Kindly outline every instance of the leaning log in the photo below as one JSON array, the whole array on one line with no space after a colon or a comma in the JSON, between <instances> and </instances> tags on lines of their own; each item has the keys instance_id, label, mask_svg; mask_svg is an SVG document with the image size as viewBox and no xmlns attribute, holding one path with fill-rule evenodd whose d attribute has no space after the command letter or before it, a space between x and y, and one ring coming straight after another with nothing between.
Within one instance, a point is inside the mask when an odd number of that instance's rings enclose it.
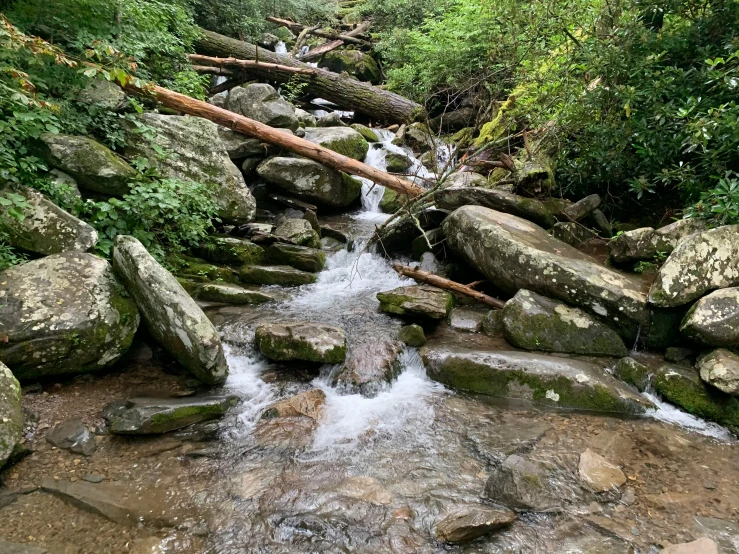
<instances>
[{"instance_id":1,"label":"leaning log","mask_svg":"<svg viewBox=\"0 0 739 554\"><path fill-rule=\"evenodd\" d=\"M340 34L309 27L293 21L270 16L266 18L268 21L277 25L285 27L295 33L307 32L308 34L331 40L342 40L343 42L366 46L372 46L369 42L358 38L349 34Z\"/></svg>"},{"instance_id":2,"label":"leaning log","mask_svg":"<svg viewBox=\"0 0 739 554\"><path fill-rule=\"evenodd\" d=\"M298 57L299 60L307 62L318 59L325 54L344 45L344 41L339 39L326 42L312 49L304 55ZM370 22L363 22L353 29L344 34L348 36L356 37L368 30L370 26Z\"/></svg>"},{"instance_id":3,"label":"leaning log","mask_svg":"<svg viewBox=\"0 0 739 554\"><path fill-rule=\"evenodd\" d=\"M249 73L257 77L278 82L291 82L306 83L305 92L330 101L345 108L357 111L370 116L374 121L395 122L410 122L424 119L425 112L422 106L401 96L344 75L340 75L327 70L314 68L295 59L260 48L252 44L234 39L206 30L201 30L201 35L196 44L196 49L200 54L222 58L234 57L243 60L251 60L285 66L315 70L314 74L304 75L263 68L258 65L249 68Z\"/></svg>"}]
</instances>

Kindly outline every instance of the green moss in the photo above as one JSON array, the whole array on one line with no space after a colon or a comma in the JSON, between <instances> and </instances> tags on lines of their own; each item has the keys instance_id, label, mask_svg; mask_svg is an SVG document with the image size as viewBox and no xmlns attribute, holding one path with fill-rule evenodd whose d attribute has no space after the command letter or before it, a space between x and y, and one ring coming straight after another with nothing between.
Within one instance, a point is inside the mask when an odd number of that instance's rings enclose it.
<instances>
[{"instance_id":1,"label":"green moss","mask_svg":"<svg viewBox=\"0 0 739 554\"><path fill-rule=\"evenodd\" d=\"M197 280L204 278L211 281L216 281L230 283L234 283L238 281L236 272L232 268L223 267L208 263L204 260L181 255L167 257L169 265L175 268L174 272L176 276Z\"/></svg>"},{"instance_id":2,"label":"green moss","mask_svg":"<svg viewBox=\"0 0 739 554\"><path fill-rule=\"evenodd\" d=\"M209 238L198 247L194 249L195 254L211 262L218 264L249 265L255 265L263 262L264 258L264 249L261 247L247 240L236 239L231 237L214 236Z\"/></svg>"},{"instance_id":3,"label":"green moss","mask_svg":"<svg viewBox=\"0 0 739 554\"><path fill-rule=\"evenodd\" d=\"M421 347L426 343L426 339L423 328L419 325L414 324L408 325L401 328L398 334L398 339L405 344L412 347Z\"/></svg>"},{"instance_id":4,"label":"green moss","mask_svg":"<svg viewBox=\"0 0 739 554\"><path fill-rule=\"evenodd\" d=\"M384 213L394 213L402 208L408 198L406 195L401 195L392 189L386 188L379 206L380 210Z\"/></svg>"},{"instance_id":5,"label":"green moss","mask_svg":"<svg viewBox=\"0 0 739 554\"><path fill-rule=\"evenodd\" d=\"M342 185L341 198L342 205L348 205L358 198L361 194L362 184L359 180L345 173L341 172Z\"/></svg>"},{"instance_id":6,"label":"green moss","mask_svg":"<svg viewBox=\"0 0 739 554\"><path fill-rule=\"evenodd\" d=\"M411 167L413 163L411 159L404 155L393 152L390 152L386 154L387 171L391 173L404 173Z\"/></svg>"},{"instance_id":7,"label":"green moss","mask_svg":"<svg viewBox=\"0 0 739 554\"><path fill-rule=\"evenodd\" d=\"M286 361L299 360L320 363L335 364L342 363L346 358L347 350L346 345L336 346L322 353L318 352L309 342L291 337L278 337L267 334L261 334L257 333L257 342L260 352L269 359L281 361Z\"/></svg>"},{"instance_id":8,"label":"green moss","mask_svg":"<svg viewBox=\"0 0 739 554\"><path fill-rule=\"evenodd\" d=\"M638 390L643 391L649 386L650 376L650 372L649 368L629 357L626 357L619 360L615 367L616 375L623 381L637 388Z\"/></svg>"},{"instance_id":9,"label":"green moss","mask_svg":"<svg viewBox=\"0 0 739 554\"><path fill-rule=\"evenodd\" d=\"M358 124L354 124L350 125L351 128L358 132L363 136L365 140L369 142L374 143L380 142L378 135L370 128L364 125Z\"/></svg>"},{"instance_id":10,"label":"green moss","mask_svg":"<svg viewBox=\"0 0 739 554\"><path fill-rule=\"evenodd\" d=\"M317 249L277 243L275 243L268 248L265 254L266 262L277 265L287 265L303 271L316 272L320 271L325 267L326 259L325 253Z\"/></svg>"},{"instance_id":11,"label":"green moss","mask_svg":"<svg viewBox=\"0 0 739 554\"><path fill-rule=\"evenodd\" d=\"M257 266L246 266L240 269L240 277L243 282L251 284L268 285L297 286L314 283L317 277L314 274L294 269L290 267L278 266L281 269L268 268Z\"/></svg>"},{"instance_id":12,"label":"green moss","mask_svg":"<svg viewBox=\"0 0 739 554\"><path fill-rule=\"evenodd\" d=\"M499 108L496 114L491 121L483 125L481 129L480 134L473 144L477 147L482 147L501 138L504 134L512 129L515 125L515 114L514 110L517 99L526 93L525 87L518 87L510 94L508 98Z\"/></svg>"}]
</instances>

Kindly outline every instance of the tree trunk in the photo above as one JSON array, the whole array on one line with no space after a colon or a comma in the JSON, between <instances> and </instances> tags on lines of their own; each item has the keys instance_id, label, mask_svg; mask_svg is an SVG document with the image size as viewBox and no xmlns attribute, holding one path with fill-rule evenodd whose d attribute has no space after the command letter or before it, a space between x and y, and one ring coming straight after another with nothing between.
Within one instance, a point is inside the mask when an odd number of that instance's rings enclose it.
<instances>
[{"instance_id":1,"label":"tree trunk","mask_svg":"<svg viewBox=\"0 0 739 554\"><path fill-rule=\"evenodd\" d=\"M305 91L310 94L333 102L343 107L363 113L377 121L394 122L410 122L423 119L425 115L423 107L403 97L349 77L309 66L290 57L259 48L252 44L234 39L206 30L201 30L201 37L197 40L196 48L199 53L210 56L238 58L244 60L258 60L263 62L315 71L313 75L303 75L255 66L249 68L250 73L261 78L282 82L292 81L306 83Z\"/></svg>"},{"instance_id":2,"label":"tree trunk","mask_svg":"<svg viewBox=\"0 0 739 554\"><path fill-rule=\"evenodd\" d=\"M295 33L300 33L307 30L307 33L312 35L331 40L341 40L345 42L366 46L371 46L371 43L355 37L348 33L346 34L339 34L309 27L292 21L270 16L266 18L269 22L286 27Z\"/></svg>"},{"instance_id":3,"label":"tree trunk","mask_svg":"<svg viewBox=\"0 0 739 554\"><path fill-rule=\"evenodd\" d=\"M344 41L340 39L326 42L314 48L304 55L299 57L299 60L307 62L317 59L329 52L344 45ZM368 30L370 26L370 22L364 22L345 34L348 36L357 36Z\"/></svg>"}]
</instances>

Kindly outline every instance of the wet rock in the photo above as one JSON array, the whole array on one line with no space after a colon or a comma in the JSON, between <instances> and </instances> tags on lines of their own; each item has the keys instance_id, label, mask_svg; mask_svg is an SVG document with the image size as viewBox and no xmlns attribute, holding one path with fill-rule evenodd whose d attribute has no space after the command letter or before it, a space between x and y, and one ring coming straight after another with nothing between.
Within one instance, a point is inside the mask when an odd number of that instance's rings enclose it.
<instances>
[{"instance_id":1,"label":"wet rock","mask_svg":"<svg viewBox=\"0 0 739 554\"><path fill-rule=\"evenodd\" d=\"M725 393L736 396L739 395L739 356L725 349L717 349L699 360L697 366L700 372L700 376L703 381L715 387Z\"/></svg>"},{"instance_id":2,"label":"wet rock","mask_svg":"<svg viewBox=\"0 0 739 554\"><path fill-rule=\"evenodd\" d=\"M278 237L286 239L300 246L305 246L311 248L320 248L320 237L313 229L310 223L304 219L287 219L275 229L274 234Z\"/></svg>"},{"instance_id":3,"label":"wet rock","mask_svg":"<svg viewBox=\"0 0 739 554\"><path fill-rule=\"evenodd\" d=\"M375 505L382 506L392 503L392 496L389 491L382 487L378 480L372 477L360 476L347 479L338 486L336 490L341 495Z\"/></svg>"},{"instance_id":4,"label":"wet rock","mask_svg":"<svg viewBox=\"0 0 739 554\"><path fill-rule=\"evenodd\" d=\"M306 417L316 421L320 420L326 399L325 393L320 389L313 389L308 391L274 403L266 408L261 417L264 419L273 418L296 417Z\"/></svg>"},{"instance_id":5,"label":"wet rock","mask_svg":"<svg viewBox=\"0 0 739 554\"><path fill-rule=\"evenodd\" d=\"M420 258L420 262L419 269L438 275L444 275L445 269L436 257L431 251L427 251L422 254Z\"/></svg>"},{"instance_id":6,"label":"wet rock","mask_svg":"<svg viewBox=\"0 0 739 554\"><path fill-rule=\"evenodd\" d=\"M648 367L642 364L630 357L624 357L617 362L614 369L617 376L623 381L634 386L641 391L646 390L649 385L651 372Z\"/></svg>"},{"instance_id":7,"label":"wet rock","mask_svg":"<svg viewBox=\"0 0 739 554\"><path fill-rule=\"evenodd\" d=\"M401 209L408 199L407 195L402 195L391 189L386 188L380 201L379 206L381 212L391 214L396 212Z\"/></svg>"},{"instance_id":8,"label":"wet rock","mask_svg":"<svg viewBox=\"0 0 739 554\"><path fill-rule=\"evenodd\" d=\"M233 237L217 236L211 236L194 250L194 254L210 262L217 264L246 265L252 265L261 263L264 258L264 249L250 241Z\"/></svg>"},{"instance_id":9,"label":"wet rock","mask_svg":"<svg viewBox=\"0 0 739 554\"><path fill-rule=\"evenodd\" d=\"M295 131L299 127L299 122L292 105L282 98L279 94L271 85L263 83L256 83L241 87L234 87L229 93L225 103L225 109L234 112L268 125L272 127L285 128Z\"/></svg>"},{"instance_id":10,"label":"wet rock","mask_svg":"<svg viewBox=\"0 0 739 554\"><path fill-rule=\"evenodd\" d=\"M0 540L0 554L50 554L47 549L25 544L12 543L10 542Z\"/></svg>"},{"instance_id":11,"label":"wet rock","mask_svg":"<svg viewBox=\"0 0 739 554\"><path fill-rule=\"evenodd\" d=\"M92 435L89 430L79 418L73 418L54 426L46 435L46 440L51 444L58 448L65 449L88 456L92 455L96 448L96 444Z\"/></svg>"},{"instance_id":12,"label":"wet rock","mask_svg":"<svg viewBox=\"0 0 739 554\"><path fill-rule=\"evenodd\" d=\"M624 232L613 238L609 243L609 251L611 259L615 262L622 263L643 260L651 260L660 253L668 254L672 252L682 238L705 229L705 224L699 220L693 219L683 219L658 229L647 227Z\"/></svg>"},{"instance_id":13,"label":"wet rock","mask_svg":"<svg viewBox=\"0 0 739 554\"><path fill-rule=\"evenodd\" d=\"M13 189L6 189L5 194L12 193L22 196L28 206L24 211L24 218L20 220L8 213L6 207L0 205L0 227L4 232L10 244L21 249L43 255L47 255L69 251L87 251L94 247L98 239L97 231L91 226L57 206L35 190L24 187L17 187Z\"/></svg>"},{"instance_id":14,"label":"wet rock","mask_svg":"<svg viewBox=\"0 0 739 554\"><path fill-rule=\"evenodd\" d=\"M433 134L424 123L416 122L408 126L405 131L401 140L396 137L392 142L397 145L410 147L414 151L422 154L436 149L437 143Z\"/></svg>"},{"instance_id":15,"label":"wet rock","mask_svg":"<svg viewBox=\"0 0 739 554\"><path fill-rule=\"evenodd\" d=\"M739 346L739 288L733 287L718 290L702 298L692 306L680 325L680 331L689 338L706 345L728 347Z\"/></svg>"},{"instance_id":16,"label":"wet rock","mask_svg":"<svg viewBox=\"0 0 739 554\"><path fill-rule=\"evenodd\" d=\"M262 325L256 329L256 345L260 352L269 359L280 361L288 361L297 360L333 364L340 363L345 360L347 352L346 337L344 331L337 327L318 323L303 322L281 323Z\"/></svg>"},{"instance_id":17,"label":"wet rock","mask_svg":"<svg viewBox=\"0 0 739 554\"><path fill-rule=\"evenodd\" d=\"M618 538L592 534L587 534L569 538L560 543L556 548L554 552L557 554L632 554L633 548L626 542Z\"/></svg>"},{"instance_id":18,"label":"wet rock","mask_svg":"<svg viewBox=\"0 0 739 554\"><path fill-rule=\"evenodd\" d=\"M595 209L592 213L589 218L593 226L599 231L602 236L610 238L613 236L613 227L610 220L608 218L600 209Z\"/></svg>"},{"instance_id":19,"label":"wet rock","mask_svg":"<svg viewBox=\"0 0 739 554\"><path fill-rule=\"evenodd\" d=\"M374 143L381 142L376 132L370 128L361 124L355 123L349 126L359 133L364 137L367 142Z\"/></svg>"},{"instance_id":20,"label":"wet rock","mask_svg":"<svg viewBox=\"0 0 739 554\"><path fill-rule=\"evenodd\" d=\"M420 347L426 344L426 339L423 328L419 325L415 324L411 324L403 327L399 330L398 339L405 344L412 347Z\"/></svg>"},{"instance_id":21,"label":"wet rock","mask_svg":"<svg viewBox=\"0 0 739 554\"><path fill-rule=\"evenodd\" d=\"M345 233L339 230L334 228L324 224L321 228L321 238L331 238L339 242L346 244L350 242L349 236Z\"/></svg>"},{"instance_id":22,"label":"wet rock","mask_svg":"<svg viewBox=\"0 0 739 554\"><path fill-rule=\"evenodd\" d=\"M483 321L486 315L486 313L474 308L460 307L456 307L451 312L449 319L449 323L450 327L456 330L474 333L481 332L483 325Z\"/></svg>"},{"instance_id":23,"label":"wet rock","mask_svg":"<svg viewBox=\"0 0 739 554\"><path fill-rule=\"evenodd\" d=\"M666 361L681 364L692 365L692 360L694 357L694 351L688 348L674 347L670 347L665 350L665 354L664 356Z\"/></svg>"},{"instance_id":24,"label":"wet rock","mask_svg":"<svg viewBox=\"0 0 739 554\"><path fill-rule=\"evenodd\" d=\"M308 221L313 229L320 237L321 233L321 227L319 222L317 216L316 212L312 209L307 209L302 217L307 221Z\"/></svg>"},{"instance_id":25,"label":"wet rock","mask_svg":"<svg viewBox=\"0 0 739 554\"><path fill-rule=\"evenodd\" d=\"M361 161L366 157L369 147L369 145L363 136L357 131L349 127L341 126L343 127L323 127L306 129L304 138L310 142L314 143L354 159Z\"/></svg>"},{"instance_id":26,"label":"wet rock","mask_svg":"<svg viewBox=\"0 0 739 554\"><path fill-rule=\"evenodd\" d=\"M477 350L461 347L425 346L421 352L429 377L454 389L510 399L526 401L565 408L585 409L590 411L635 414L643 413L651 404L597 365L582 361L524 352Z\"/></svg>"},{"instance_id":27,"label":"wet rock","mask_svg":"<svg viewBox=\"0 0 739 554\"><path fill-rule=\"evenodd\" d=\"M359 80L369 82L373 84L379 84L382 80L382 74L379 67L371 55L358 50L350 50L342 49L329 52L322 56L318 66L338 74L347 73L355 77Z\"/></svg>"},{"instance_id":28,"label":"wet rock","mask_svg":"<svg viewBox=\"0 0 739 554\"><path fill-rule=\"evenodd\" d=\"M377 298L380 302L380 310L387 313L399 315L410 315L421 316L433 319L443 319L448 316L454 304L454 298L452 294L436 287L423 285L396 288L390 291L377 293Z\"/></svg>"},{"instance_id":29,"label":"wet rock","mask_svg":"<svg viewBox=\"0 0 739 554\"><path fill-rule=\"evenodd\" d=\"M305 110L296 107L295 112L297 119L298 117L299 125L304 128L316 127L317 121L316 117Z\"/></svg>"},{"instance_id":30,"label":"wet rock","mask_svg":"<svg viewBox=\"0 0 739 554\"><path fill-rule=\"evenodd\" d=\"M49 165L66 173L73 177L81 187L93 191L116 196L126 194L129 190L129 183L139 174L119 156L101 144L87 137L64 135L47 133L39 137L42 143L40 155Z\"/></svg>"},{"instance_id":31,"label":"wet rock","mask_svg":"<svg viewBox=\"0 0 739 554\"><path fill-rule=\"evenodd\" d=\"M482 332L489 336L502 337L504 333L503 314L502 310L490 310L483 319L482 324Z\"/></svg>"},{"instance_id":32,"label":"wet rock","mask_svg":"<svg viewBox=\"0 0 739 554\"><path fill-rule=\"evenodd\" d=\"M47 256L0 272L0 324L5 340L0 342L0 360L9 366L18 379L29 379L51 375L88 372L101 369L114 363L129 349L139 322L139 314L135 304L123 295L123 291L107 261L91 254L75 252L68 252Z\"/></svg>"},{"instance_id":33,"label":"wet rock","mask_svg":"<svg viewBox=\"0 0 739 554\"><path fill-rule=\"evenodd\" d=\"M684 238L680 241L659 271L649 291L649 301L657 306L666 307L678 306L692 301L713 290L739 285L739 267L734 263L739 255L739 225L731 225L692 234Z\"/></svg>"},{"instance_id":34,"label":"wet rock","mask_svg":"<svg viewBox=\"0 0 739 554\"><path fill-rule=\"evenodd\" d=\"M111 433L125 435L137 435L160 434L183 428L189 425L222 417L230 407L238 401L238 397L231 395L218 395L214 396L175 398L137 398L109 403L103 410L102 415L108 422L108 427Z\"/></svg>"},{"instance_id":35,"label":"wet rock","mask_svg":"<svg viewBox=\"0 0 739 554\"><path fill-rule=\"evenodd\" d=\"M559 222L554 225L550 231L553 237L574 247L578 247L586 243L590 240L599 238L597 233L580 224L573 222Z\"/></svg>"},{"instance_id":36,"label":"wet rock","mask_svg":"<svg viewBox=\"0 0 739 554\"><path fill-rule=\"evenodd\" d=\"M250 137L239 132L219 125L217 128L218 135L229 157L233 160L244 158L264 158L269 152L269 146L259 139Z\"/></svg>"},{"instance_id":37,"label":"wet rock","mask_svg":"<svg viewBox=\"0 0 739 554\"><path fill-rule=\"evenodd\" d=\"M523 288L582 308L603 318L612 326L618 329L621 336L633 340L639 331L644 335L650 326L650 313L640 280L607 268L570 246L553 238L538 226L517 217L478 206L465 206L452 213L443 224L448 246L502 290L514 293Z\"/></svg>"},{"instance_id":38,"label":"wet rock","mask_svg":"<svg viewBox=\"0 0 739 554\"><path fill-rule=\"evenodd\" d=\"M411 248L411 254L414 259L421 260L421 259L425 253L431 253L435 256L444 256L444 250L443 245L445 238L441 229L432 229L425 232L425 236L422 235L413 240Z\"/></svg>"},{"instance_id":39,"label":"wet rock","mask_svg":"<svg viewBox=\"0 0 739 554\"><path fill-rule=\"evenodd\" d=\"M719 554L718 547L716 543L711 539L707 537L704 537L692 542L674 545L669 546L662 550L660 554Z\"/></svg>"},{"instance_id":40,"label":"wet rock","mask_svg":"<svg viewBox=\"0 0 739 554\"><path fill-rule=\"evenodd\" d=\"M249 190L239 169L231 160L218 134L218 125L204 118L146 113L138 116L142 123L156 130L156 144L170 154L162 157L155 151L150 139L135 131L139 128L132 124L127 127L125 155L132 159L140 156L148 159L161 176L203 184L218 208L217 215L226 223L243 224L253 220L256 209L256 203Z\"/></svg>"},{"instance_id":41,"label":"wet rock","mask_svg":"<svg viewBox=\"0 0 739 554\"><path fill-rule=\"evenodd\" d=\"M316 282L316 276L312 273L299 270L289 266L246 266L240 269L239 275L242 281L249 284L264 285L299 286Z\"/></svg>"},{"instance_id":42,"label":"wet rock","mask_svg":"<svg viewBox=\"0 0 739 554\"><path fill-rule=\"evenodd\" d=\"M518 195L498 189L490 189L475 187L455 187L441 190L435 194L436 204L440 209L452 210L471 205L478 206L517 216L548 228L555 224L555 218L550 209L543 203L538 200Z\"/></svg>"},{"instance_id":43,"label":"wet rock","mask_svg":"<svg viewBox=\"0 0 739 554\"><path fill-rule=\"evenodd\" d=\"M113 266L141 311L150 333L174 358L202 382L212 384L224 382L229 372L222 346L217 332L213 325L175 278L152 257L138 240L130 236L119 235L116 239L113 254Z\"/></svg>"},{"instance_id":44,"label":"wet rock","mask_svg":"<svg viewBox=\"0 0 739 554\"><path fill-rule=\"evenodd\" d=\"M413 160L408 156L394 152L388 152L385 157L386 165L386 171L392 173L406 173L413 165Z\"/></svg>"},{"instance_id":45,"label":"wet rock","mask_svg":"<svg viewBox=\"0 0 739 554\"><path fill-rule=\"evenodd\" d=\"M362 343L353 347L344 366L336 377L335 382L349 391L358 392L366 396L373 396L386 384L391 382L400 374L402 367L400 359L402 348L398 342L378 342Z\"/></svg>"},{"instance_id":46,"label":"wet rock","mask_svg":"<svg viewBox=\"0 0 739 554\"><path fill-rule=\"evenodd\" d=\"M592 492L599 493L610 491L617 489L626 483L626 477L621 469L590 449L586 449L580 456L578 470L580 479L584 486Z\"/></svg>"},{"instance_id":47,"label":"wet rock","mask_svg":"<svg viewBox=\"0 0 739 554\"><path fill-rule=\"evenodd\" d=\"M325 254L320 250L312 248L281 243L275 243L266 250L265 257L267 262L279 265L287 265L303 271L314 272L319 272L325 267L326 259Z\"/></svg>"},{"instance_id":48,"label":"wet rock","mask_svg":"<svg viewBox=\"0 0 739 554\"><path fill-rule=\"evenodd\" d=\"M81 103L95 106L108 111L118 111L126 107L128 101L126 93L115 83L101 77L99 77L89 81L78 96L77 100Z\"/></svg>"},{"instance_id":49,"label":"wet rock","mask_svg":"<svg viewBox=\"0 0 739 554\"><path fill-rule=\"evenodd\" d=\"M515 513L507 509L480 505L458 506L448 515L436 524L436 538L447 543L464 544L511 524L515 519Z\"/></svg>"},{"instance_id":50,"label":"wet rock","mask_svg":"<svg viewBox=\"0 0 739 554\"><path fill-rule=\"evenodd\" d=\"M327 167L314 161L303 158L274 157L260 164L257 169L259 176L269 183L276 184L297 197L331 207L346 207L357 199L361 192L361 182L343 173Z\"/></svg>"},{"instance_id":51,"label":"wet rock","mask_svg":"<svg viewBox=\"0 0 739 554\"><path fill-rule=\"evenodd\" d=\"M617 333L579 309L570 307L565 304L523 289L506 303L503 312L504 333L507 340L516 346L525 349L588 355L598 355L619 357L628 354L628 350Z\"/></svg>"},{"instance_id":52,"label":"wet rock","mask_svg":"<svg viewBox=\"0 0 739 554\"><path fill-rule=\"evenodd\" d=\"M233 285L224 285L208 283L198 287L195 297L199 300L209 302L216 302L234 305L246 305L261 304L274 301L275 297L264 292L247 289Z\"/></svg>"},{"instance_id":53,"label":"wet rock","mask_svg":"<svg viewBox=\"0 0 739 554\"><path fill-rule=\"evenodd\" d=\"M20 385L9 368L0 362L0 470L11 456L15 447L22 440L23 418L21 406L21 389Z\"/></svg>"},{"instance_id":54,"label":"wet rock","mask_svg":"<svg viewBox=\"0 0 739 554\"><path fill-rule=\"evenodd\" d=\"M568 220L573 222L577 222L591 214L596 209L600 206L601 202L600 196L596 194L592 194L568 206L562 211L562 215Z\"/></svg>"},{"instance_id":55,"label":"wet rock","mask_svg":"<svg viewBox=\"0 0 739 554\"><path fill-rule=\"evenodd\" d=\"M316 127L331 127L346 126L339 113L335 112L331 112L317 119Z\"/></svg>"}]
</instances>

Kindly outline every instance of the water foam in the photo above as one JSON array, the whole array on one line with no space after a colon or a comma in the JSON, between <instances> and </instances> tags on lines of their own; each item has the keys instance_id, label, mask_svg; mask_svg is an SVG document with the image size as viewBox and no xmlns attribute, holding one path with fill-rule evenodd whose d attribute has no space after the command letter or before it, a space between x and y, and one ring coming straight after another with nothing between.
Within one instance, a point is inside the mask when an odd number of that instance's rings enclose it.
<instances>
[{"instance_id":1,"label":"water foam","mask_svg":"<svg viewBox=\"0 0 739 554\"><path fill-rule=\"evenodd\" d=\"M656 395L646 392L642 394L658 408L655 410L649 410L646 415L657 420L678 425L679 426L702 435L726 442L732 440L729 431L720 425L703 420L685 412L670 404L662 401Z\"/></svg>"}]
</instances>

